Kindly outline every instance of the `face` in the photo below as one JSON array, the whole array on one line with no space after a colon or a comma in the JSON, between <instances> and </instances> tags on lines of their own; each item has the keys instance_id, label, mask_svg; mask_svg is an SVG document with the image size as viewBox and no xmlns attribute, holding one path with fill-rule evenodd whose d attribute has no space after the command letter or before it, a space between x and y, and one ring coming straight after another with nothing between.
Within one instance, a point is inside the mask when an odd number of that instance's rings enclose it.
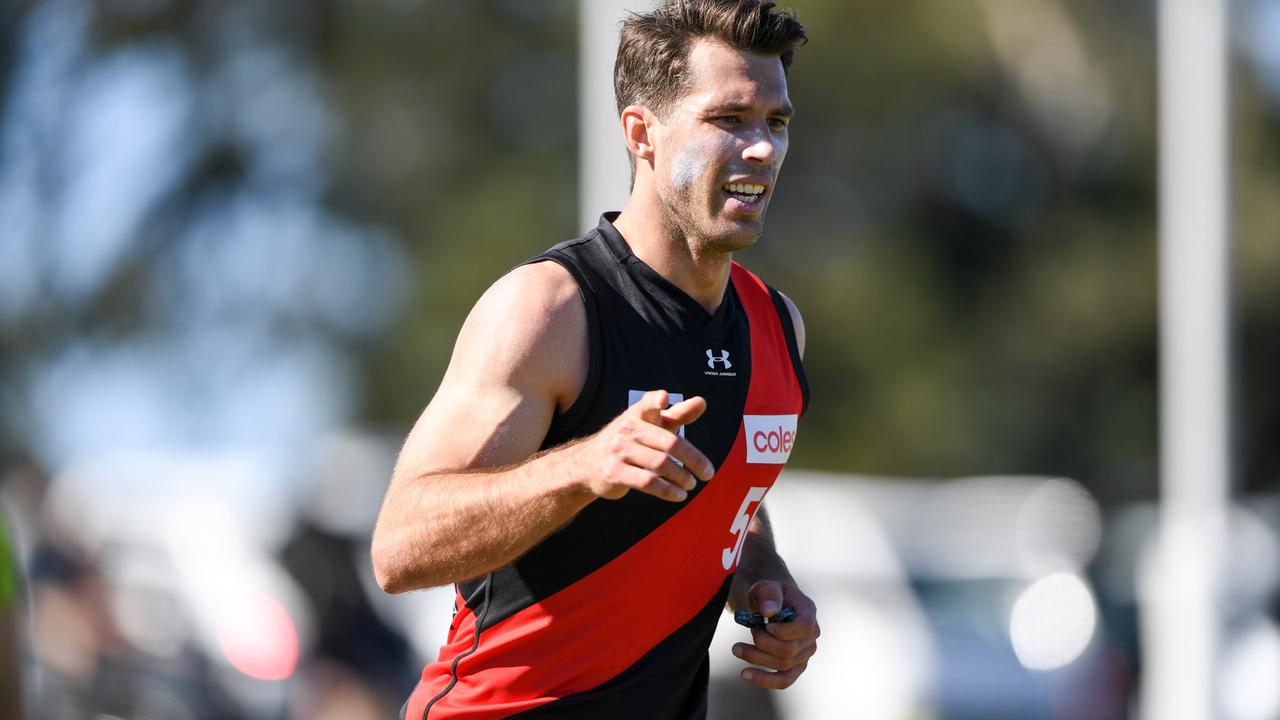
<instances>
[{"instance_id":1,"label":"face","mask_svg":"<svg viewBox=\"0 0 1280 720\"><path fill-rule=\"evenodd\" d=\"M683 97L676 101L652 129L656 186L671 229L684 236L699 251L729 252L750 246L761 236L765 212L788 146L788 125L792 112L780 58L735 50L714 41L698 41L691 50L688 61L690 83Z\"/></svg>"}]
</instances>

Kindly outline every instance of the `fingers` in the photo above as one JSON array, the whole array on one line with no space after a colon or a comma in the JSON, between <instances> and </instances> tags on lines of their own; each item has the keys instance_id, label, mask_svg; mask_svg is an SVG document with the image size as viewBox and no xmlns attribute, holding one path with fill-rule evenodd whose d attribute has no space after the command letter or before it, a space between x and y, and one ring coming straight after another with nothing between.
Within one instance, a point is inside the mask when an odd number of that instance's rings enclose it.
<instances>
[{"instance_id":1,"label":"fingers","mask_svg":"<svg viewBox=\"0 0 1280 720\"><path fill-rule=\"evenodd\" d=\"M643 446L637 446L631 450L632 455L626 459L628 463L642 469L650 471L686 491L692 491L696 486L697 480L689 470L680 466L668 453Z\"/></svg>"},{"instance_id":2,"label":"fingers","mask_svg":"<svg viewBox=\"0 0 1280 720\"><path fill-rule=\"evenodd\" d=\"M622 484L638 491L672 502L682 502L687 499L688 495L687 491L668 480L650 471L635 467L629 467L620 479Z\"/></svg>"},{"instance_id":3,"label":"fingers","mask_svg":"<svg viewBox=\"0 0 1280 720\"><path fill-rule=\"evenodd\" d=\"M782 639L776 636L766 628L752 630L752 641L755 647L766 653L781 658L789 658L803 654L808 647L816 647L817 634L807 634L798 637ZM780 623L780 625L788 625L792 623Z\"/></svg>"},{"instance_id":4,"label":"fingers","mask_svg":"<svg viewBox=\"0 0 1280 720\"><path fill-rule=\"evenodd\" d=\"M770 617L788 605L798 610L796 620L789 622L771 623L762 628L752 628L752 643L738 643L733 646L734 655L758 667L744 669L740 675L744 681L762 688L780 689L789 687L807 667L808 660L817 652L817 642L820 632L816 617L816 608L811 600L792 584L771 580L762 580L753 584L748 591L747 599L751 609Z\"/></svg>"},{"instance_id":5,"label":"fingers","mask_svg":"<svg viewBox=\"0 0 1280 720\"><path fill-rule=\"evenodd\" d=\"M751 628L751 640L760 650L779 657L790 657L798 654L805 648L818 641L818 625L804 624L798 619L794 623L772 623L760 628Z\"/></svg>"},{"instance_id":6,"label":"fingers","mask_svg":"<svg viewBox=\"0 0 1280 720\"><path fill-rule=\"evenodd\" d=\"M755 686L767 689L785 689L791 687L808 666L802 665L783 672L773 672L761 670L757 668L748 668L741 671L740 676L743 680Z\"/></svg>"},{"instance_id":7,"label":"fingers","mask_svg":"<svg viewBox=\"0 0 1280 720\"><path fill-rule=\"evenodd\" d=\"M785 597L781 582L767 580L757 582L751 586L748 592L748 602L753 610L761 613L767 617L771 617L781 611Z\"/></svg>"},{"instance_id":8,"label":"fingers","mask_svg":"<svg viewBox=\"0 0 1280 720\"><path fill-rule=\"evenodd\" d=\"M750 608L770 618L786 606L793 606L798 613L794 621L785 623L769 623L763 630L755 631L763 633L783 641L800 640L819 637L820 633L816 618L816 608L811 600L793 585L771 580L761 580L752 585L748 592L748 601Z\"/></svg>"},{"instance_id":9,"label":"fingers","mask_svg":"<svg viewBox=\"0 0 1280 720\"><path fill-rule=\"evenodd\" d=\"M685 439L668 431L662 430L663 435L653 438L653 444L649 447L654 447L677 460L686 468L694 473L700 480L707 481L713 477L715 470L713 465L707 457L691 443Z\"/></svg>"},{"instance_id":10,"label":"fingers","mask_svg":"<svg viewBox=\"0 0 1280 720\"><path fill-rule=\"evenodd\" d=\"M763 630L754 630L753 637L755 644L737 643L732 648L734 655L757 667L744 669L740 675L744 681L762 688L782 689L790 686L807 667L808 660L817 652L816 639L812 638L787 642L780 641Z\"/></svg>"},{"instance_id":11,"label":"fingers","mask_svg":"<svg viewBox=\"0 0 1280 720\"><path fill-rule=\"evenodd\" d=\"M810 658L817 652L816 640L790 647L784 652L780 651L770 652L761 648L759 644L737 643L732 648L734 655L752 664L776 671L786 671L807 663Z\"/></svg>"},{"instance_id":12,"label":"fingers","mask_svg":"<svg viewBox=\"0 0 1280 720\"><path fill-rule=\"evenodd\" d=\"M696 396L675 404L661 412L664 427L673 431L680 426L693 423L707 410L707 403L702 397Z\"/></svg>"},{"instance_id":13,"label":"fingers","mask_svg":"<svg viewBox=\"0 0 1280 720\"><path fill-rule=\"evenodd\" d=\"M700 396L692 397L670 405L670 395L664 390L654 390L648 392L628 409L644 420L674 432L681 426L693 423L707 410L706 400Z\"/></svg>"},{"instance_id":14,"label":"fingers","mask_svg":"<svg viewBox=\"0 0 1280 720\"><path fill-rule=\"evenodd\" d=\"M662 412L669 405L669 394L664 390L654 390L648 392L638 401L629 407L627 411L636 415L648 423L660 425L662 420Z\"/></svg>"},{"instance_id":15,"label":"fingers","mask_svg":"<svg viewBox=\"0 0 1280 720\"><path fill-rule=\"evenodd\" d=\"M706 401L700 397L685 400L668 409L669 395L664 389L647 392L607 428L597 435L599 441L591 444L584 466L598 469L598 473L589 475L586 483L599 498L618 499L633 489L673 502L683 502L696 487L698 480L709 481L714 473L714 467L709 459L692 444L678 434L679 428L699 418L706 409Z\"/></svg>"},{"instance_id":16,"label":"fingers","mask_svg":"<svg viewBox=\"0 0 1280 720\"><path fill-rule=\"evenodd\" d=\"M710 460L691 443L674 432L655 425L632 428L636 440L646 447L654 449L672 457L703 481L710 480L714 473L714 467Z\"/></svg>"},{"instance_id":17,"label":"fingers","mask_svg":"<svg viewBox=\"0 0 1280 720\"><path fill-rule=\"evenodd\" d=\"M759 632L766 633L779 641L788 642L809 639L816 639L821 633L816 621L811 614L807 615L801 614L794 621L786 623L771 623Z\"/></svg>"}]
</instances>

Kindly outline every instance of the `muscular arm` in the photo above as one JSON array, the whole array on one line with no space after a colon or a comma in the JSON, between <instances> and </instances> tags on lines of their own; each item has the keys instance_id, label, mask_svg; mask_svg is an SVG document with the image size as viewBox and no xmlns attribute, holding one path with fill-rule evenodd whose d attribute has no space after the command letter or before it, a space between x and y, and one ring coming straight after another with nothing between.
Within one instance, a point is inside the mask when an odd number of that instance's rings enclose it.
<instances>
[{"instance_id":1,"label":"muscular arm","mask_svg":"<svg viewBox=\"0 0 1280 720\"><path fill-rule=\"evenodd\" d=\"M575 284L564 269L552 263L538 263L511 271L484 294L465 322L441 385L404 443L375 528L372 545L373 570L381 587L390 593L429 587L475 577L513 561L597 498L616 499L633 489L679 503L696 482L688 467L707 480L713 471L707 458L673 432L680 425L693 421L706 408L702 398L692 398L665 410L666 393L652 393L592 437L536 455L557 408L566 410L581 391L587 368L586 315Z\"/></svg>"}]
</instances>

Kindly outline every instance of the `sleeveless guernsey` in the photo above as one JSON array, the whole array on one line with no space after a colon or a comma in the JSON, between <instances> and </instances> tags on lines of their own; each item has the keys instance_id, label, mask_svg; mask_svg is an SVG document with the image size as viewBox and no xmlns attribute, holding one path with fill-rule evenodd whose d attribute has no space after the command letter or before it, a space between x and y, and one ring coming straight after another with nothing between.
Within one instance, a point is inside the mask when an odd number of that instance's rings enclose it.
<instances>
[{"instance_id":1,"label":"sleeveless guernsey","mask_svg":"<svg viewBox=\"0 0 1280 720\"><path fill-rule=\"evenodd\" d=\"M482 577L457 584L454 616L437 660L424 667L421 679L402 711L408 719L583 718L705 718L709 643L724 605L750 521L789 455L808 395L789 312L779 294L735 262L724 301L713 315L634 256L608 216L583 237L557 245L529 262L551 261L562 265L576 280L587 309L590 362L585 387L571 408L555 418L543 445L545 449L596 432L648 390L666 389L674 401L700 395L708 401L706 413L682 432L716 465L715 477L692 491L684 502L672 503L634 491L615 501L597 500L515 562Z\"/></svg>"}]
</instances>

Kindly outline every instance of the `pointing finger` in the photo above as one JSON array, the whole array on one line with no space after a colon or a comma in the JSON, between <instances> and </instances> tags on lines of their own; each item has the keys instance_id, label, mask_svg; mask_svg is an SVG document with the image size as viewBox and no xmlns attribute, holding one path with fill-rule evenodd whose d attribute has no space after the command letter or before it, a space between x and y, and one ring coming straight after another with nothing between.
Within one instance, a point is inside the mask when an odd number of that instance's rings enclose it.
<instances>
[{"instance_id":1,"label":"pointing finger","mask_svg":"<svg viewBox=\"0 0 1280 720\"><path fill-rule=\"evenodd\" d=\"M653 390L648 392L627 410L635 413L639 418L648 423L658 425L662 425L662 412L669 405L669 394L664 390Z\"/></svg>"},{"instance_id":2,"label":"pointing finger","mask_svg":"<svg viewBox=\"0 0 1280 720\"><path fill-rule=\"evenodd\" d=\"M666 390L658 389L646 393L638 404L641 406L641 412L643 417L652 422L661 417L661 412L669 405L670 401L669 395Z\"/></svg>"}]
</instances>

